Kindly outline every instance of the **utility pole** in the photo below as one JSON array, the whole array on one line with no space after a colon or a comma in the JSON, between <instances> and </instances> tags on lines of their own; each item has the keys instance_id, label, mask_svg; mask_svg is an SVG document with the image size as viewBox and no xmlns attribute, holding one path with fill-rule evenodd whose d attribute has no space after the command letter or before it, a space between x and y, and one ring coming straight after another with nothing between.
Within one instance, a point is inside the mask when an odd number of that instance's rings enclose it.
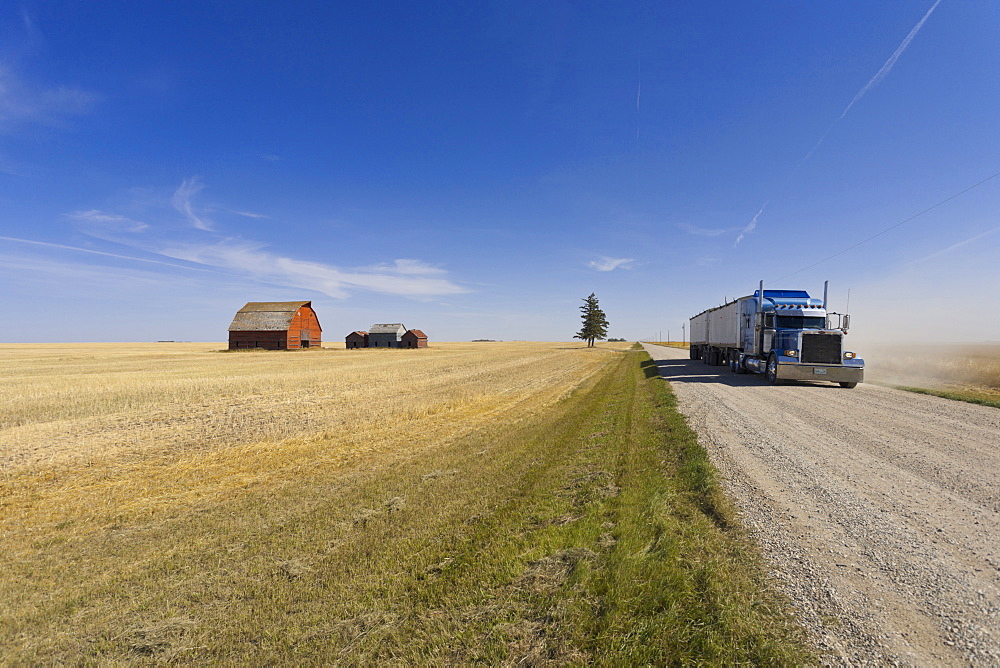
<instances>
[{"instance_id":1,"label":"utility pole","mask_svg":"<svg viewBox=\"0 0 1000 668\"><path fill-rule=\"evenodd\" d=\"M686 342L686 323L682 324L682 348Z\"/></svg>"}]
</instances>

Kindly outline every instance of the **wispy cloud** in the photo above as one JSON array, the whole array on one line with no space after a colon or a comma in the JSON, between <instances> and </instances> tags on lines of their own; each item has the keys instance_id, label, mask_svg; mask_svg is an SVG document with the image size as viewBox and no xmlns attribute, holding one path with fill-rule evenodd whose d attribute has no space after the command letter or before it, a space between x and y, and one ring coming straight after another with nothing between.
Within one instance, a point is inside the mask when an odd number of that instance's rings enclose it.
<instances>
[{"instance_id":1,"label":"wispy cloud","mask_svg":"<svg viewBox=\"0 0 1000 668\"><path fill-rule=\"evenodd\" d=\"M678 223L677 227L695 236L717 237L733 230L726 228L703 228L687 223Z\"/></svg>"},{"instance_id":2,"label":"wispy cloud","mask_svg":"<svg viewBox=\"0 0 1000 668\"><path fill-rule=\"evenodd\" d=\"M230 211L230 213L244 217L255 219L266 219L270 218L267 215L254 213L255 212L241 211Z\"/></svg>"},{"instance_id":3,"label":"wispy cloud","mask_svg":"<svg viewBox=\"0 0 1000 668\"><path fill-rule=\"evenodd\" d=\"M369 271L384 273L386 272L404 275L439 275L447 273L444 269L413 259L396 259L392 265L377 265L369 269Z\"/></svg>"},{"instance_id":4,"label":"wispy cloud","mask_svg":"<svg viewBox=\"0 0 1000 668\"><path fill-rule=\"evenodd\" d=\"M195 212L192 202L192 198L204 188L198 177L191 177L193 178L183 180L181 184L175 192L171 200L173 207L185 217L194 228L210 232L213 228L212 222Z\"/></svg>"},{"instance_id":5,"label":"wispy cloud","mask_svg":"<svg viewBox=\"0 0 1000 668\"><path fill-rule=\"evenodd\" d=\"M45 40L27 10L21 9L21 31L5 30L3 48L0 57L0 132L9 133L19 125L42 125L56 127L62 127L69 117L90 113L102 98L96 93L70 84L41 81L27 74L30 70L20 65L44 51ZM4 26L13 30L13 21Z\"/></svg>"},{"instance_id":6,"label":"wispy cloud","mask_svg":"<svg viewBox=\"0 0 1000 668\"><path fill-rule=\"evenodd\" d=\"M735 241L734 246L738 246L741 241L745 238L745 236L753 232L756 228L759 219L769 202L765 202L749 223L742 230Z\"/></svg>"},{"instance_id":7,"label":"wispy cloud","mask_svg":"<svg viewBox=\"0 0 1000 668\"><path fill-rule=\"evenodd\" d=\"M587 267L603 272L608 272L617 269L630 269L634 265L635 260L631 258L614 258L602 256L597 259L589 262Z\"/></svg>"},{"instance_id":8,"label":"wispy cloud","mask_svg":"<svg viewBox=\"0 0 1000 668\"><path fill-rule=\"evenodd\" d=\"M140 232L150 227L144 222L134 220L127 217L115 214L110 214L97 210L82 211L75 212L68 215L72 220L83 221L94 225L106 227L111 227L129 232Z\"/></svg>"},{"instance_id":9,"label":"wispy cloud","mask_svg":"<svg viewBox=\"0 0 1000 668\"><path fill-rule=\"evenodd\" d=\"M172 196L162 195L159 202L144 200L137 204L142 210L151 209L153 218L149 224L115 213L98 210L79 211L68 215L76 223L79 231L94 237L165 257L192 263L197 266L272 284L318 291L336 298L346 298L356 289L420 299L470 292L450 280L445 269L414 258L403 258L371 266L346 269L321 262L298 259L268 251L266 244L222 233L202 212L207 208L197 204L196 197L205 187L198 178L185 179ZM162 215L170 211L166 201L184 218L180 225L175 214ZM222 209L214 209L223 223ZM241 211L227 211L236 215L248 215Z\"/></svg>"},{"instance_id":10,"label":"wispy cloud","mask_svg":"<svg viewBox=\"0 0 1000 668\"><path fill-rule=\"evenodd\" d=\"M49 87L28 82L18 75L9 64L0 61L0 130L6 130L18 124L38 124L56 126L62 125L66 117L83 114L90 112L99 100L99 95L76 87L64 85Z\"/></svg>"},{"instance_id":11,"label":"wispy cloud","mask_svg":"<svg viewBox=\"0 0 1000 668\"><path fill-rule=\"evenodd\" d=\"M444 295L465 293L469 291L444 278L413 270L418 265L425 265L414 260L397 260L392 267L382 265L371 269L345 270L319 262L299 260L268 252L259 244L227 240L207 245L183 245L163 249L163 254L179 259L251 275L256 279L277 284L319 291L333 298L347 298L352 289L362 289L380 293L418 298L427 298ZM431 274L442 274L443 270L434 270Z\"/></svg>"}]
</instances>

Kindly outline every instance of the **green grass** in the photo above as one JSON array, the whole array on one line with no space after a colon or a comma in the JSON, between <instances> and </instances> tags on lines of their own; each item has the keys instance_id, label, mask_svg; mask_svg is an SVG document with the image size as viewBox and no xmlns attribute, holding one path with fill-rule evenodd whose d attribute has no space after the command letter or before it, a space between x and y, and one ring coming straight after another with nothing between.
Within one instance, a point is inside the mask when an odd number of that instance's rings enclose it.
<instances>
[{"instance_id":1,"label":"green grass","mask_svg":"<svg viewBox=\"0 0 1000 668\"><path fill-rule=\"evenodd\" d=\"M555 407L517 424L494 423L420 458L382 463L361 461L335 478L303 471L299 479L255 491L224 505L208 505L79 537L56 525L41 531L33 553L6 566L4 607L0 608L0 663L195 663L266 664L589 663L611 665L706 663L800 664L815 661L766 580L755 551L721 493L708 457L675 409L675 400L645 352L632 351L614 356L604 371Z\"/></svg>"},{"instance_id":2,"label":"green grass","mask_svg":"<svg viewBox=\"0 0 1000 668\"><path fill-rule=\"evenodd\" d=\"M894 385L895 388L905 391L933 396L991 407L1000 408L1000 400L996 393L977 392L973 390L938 390L908 386L898 386Z\"/></svg>"}]
</instances>

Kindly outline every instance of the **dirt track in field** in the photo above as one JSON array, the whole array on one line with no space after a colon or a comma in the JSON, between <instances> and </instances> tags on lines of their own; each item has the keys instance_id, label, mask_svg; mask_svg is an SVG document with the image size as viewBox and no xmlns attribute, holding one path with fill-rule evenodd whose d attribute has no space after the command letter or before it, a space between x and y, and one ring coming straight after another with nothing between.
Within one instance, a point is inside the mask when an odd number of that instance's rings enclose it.
<instances>
[{"instance_id":1,"label":"dirt track in field","mask_svg":"<svg viewBox=\"0 0 1000 668\"><path fill-rule=\"evenodd\" d=\"M758 375L739 375L689 359L687 350L646 345L662 376L670 382L683 413L723 475L726 489L762 550L778 585L792 601L799 619L811 632L825 664L1000 665L1000 410L864 384L849 390L830 384L769 385Z\"/></svg>"}]
</instances>

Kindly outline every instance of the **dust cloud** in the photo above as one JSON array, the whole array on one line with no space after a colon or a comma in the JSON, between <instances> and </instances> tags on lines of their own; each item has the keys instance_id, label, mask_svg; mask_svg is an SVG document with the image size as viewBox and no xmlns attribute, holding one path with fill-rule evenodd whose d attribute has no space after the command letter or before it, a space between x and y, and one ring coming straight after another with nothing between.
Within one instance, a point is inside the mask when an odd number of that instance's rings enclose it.
<instances>
[{"instance_id":1,"label":"dust cloud","mask_svg":"<svg viewBox=\"0 0 1000 668\"><path fill-rule=\"evenodd\" d=\"M935 344L890 345L875 343L864 347L862 353L866 363L865 377L867 381L896 385L903 385L943 390L950 389L983 389L1000 394L1000 343L955 345Z\"/></svg>"},{"instance_id":2,"label":"dust cloud","mask_svg":"<svg viewBox=\"0 0 1000 668\"><path fill-rule=\"evenodd\" d=\"M939 389L956 386L984 388L1000 391L1000 261L1000 235L991 231L955 243L912 260L888 276L852 286L850 310L853 317L847 345L866 360L866 380ZM839 298L835 307L844 305Z\"/></svg>"}]
</instances>

